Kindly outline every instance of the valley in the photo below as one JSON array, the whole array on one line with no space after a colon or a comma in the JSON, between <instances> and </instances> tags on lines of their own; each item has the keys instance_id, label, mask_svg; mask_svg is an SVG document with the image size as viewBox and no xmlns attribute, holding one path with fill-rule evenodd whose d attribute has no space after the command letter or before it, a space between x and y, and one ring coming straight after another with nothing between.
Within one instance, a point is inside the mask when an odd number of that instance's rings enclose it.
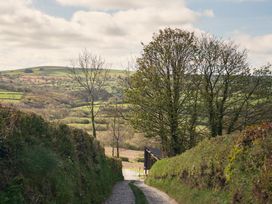
<instances>
[{"instance_id":1,"label":"valley","mask_svg":"<svg viewBox=\"0 0 272 204\"><path fill-rule=\"evenodd\" d=\"M60 123L85 130L90 134L92 129L88 103L80 86L71 80L71 76L70 68L64 67L36 67L10 71L4 71L0 73L0 103L4 106L11 106L29 112L33 112L40 115L51 122ZM108 78L106 87L97 96L95 104L95 111L98 112L96 120L97 128L97 136L99 141L105 146L110 146L112 141L112 131L110 126L112 118L111 114L108 109L111 98L117 95L122 97L122 92L119 85L120 81L127 76L127 72L123 70L109 70ZM129 149L142 150L147 142L142 133L137 132L125 121L122 132L121 147ZM118 106L123 113L128 112L129 104L119 102Z\"/></svg>"}]
</instances>

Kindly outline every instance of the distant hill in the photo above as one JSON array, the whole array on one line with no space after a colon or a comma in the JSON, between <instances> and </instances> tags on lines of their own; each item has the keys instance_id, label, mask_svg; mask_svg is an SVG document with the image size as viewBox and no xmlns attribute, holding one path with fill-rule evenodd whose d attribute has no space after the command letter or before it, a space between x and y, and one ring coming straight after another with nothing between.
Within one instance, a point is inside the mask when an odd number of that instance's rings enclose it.
<instances>
[{"instance_id":1,"label":"distant hill","mask_svg":"<svg viewBox=\"0 0 272 204\"><path fill-rule=\"evenodd\" d=\"M30 74L42 76L67 76L67 73L68 75L71 68L72 67L56 66L39 66L35 67L24 68L13 70L9 70L1 71L0 73L4 74L13 75L19 75ZM114 75L118 74L122 75L127 71L123 70L113 69L109 69L109 75Z\"/></svg>"},{"instance_id":2,"label":"distant hill","mask_svg":"<svg viewBox=\"0 0 272 204\"><path fill-rule=\"evenodd\" d=\"M69 78L69 67L49 66L41 66L0 72L0 103L4 106L14 106L23 111L33 112L42 116L47 120L67 124L70 126L83 129L91 133L90 116L85 92L80 86ZM120 78L125 77L127 73L125 70L109 70L109 77L103 90L96 94L96 105L95 110L98 110L101 105L105 105L114 94L122 94L119 86L120 82ZM98 136L101 142L105 145L110 145L111 137L110 123L111 119L108 112L104 111L100 111L97 118L97 124ZM123 141L122 147L126 147L135 148L144 147L146 140L141 137L138 141L135 137L135 142L129 138ZM128 104L120 104L125 112L128 108ZM134 133L129 133L132 138Z\"/></svg>"}]
</instances>

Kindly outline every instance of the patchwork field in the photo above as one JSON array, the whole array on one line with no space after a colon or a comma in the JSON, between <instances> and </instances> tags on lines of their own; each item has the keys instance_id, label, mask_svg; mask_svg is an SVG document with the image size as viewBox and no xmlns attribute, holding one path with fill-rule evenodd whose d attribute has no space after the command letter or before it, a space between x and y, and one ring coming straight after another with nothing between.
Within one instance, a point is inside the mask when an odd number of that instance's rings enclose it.
<instances>
[{"instance_id":1,"label":"patchwork field","mask_svg":"<svg viewBox=\"0 0 272 204\"><path fill-rule=\"evenodd\" d=\"M83 129L90 133L92 132L92 128L90 118L90 110L82 89L70 79L70 69L66 67L36 67L10 71L5 71L0 73L0 104L7 106L11 105L22 110L27 111L34 112L41 115L49 121L66 124L70 126ZM95 112L97 112L96 123L97 131L97 135L102 144L106 146L110 146L112 142L112 130L111 128L112 118L109 112L108 107L109 102L114 94L121 94L118 85L121 79L126 76L126 72L121 70L109 70L109 75L107 79L106 84L102 92L97 95L97 99L95 105ZM147 140L139 133L135 133L133 129L125 122L122 125L122 135L121 146L126 148L135 149L143 149ZM129 104L122 103L117 105L119 109L125 112L129 109Z\"/></svg>"}]
</instances>

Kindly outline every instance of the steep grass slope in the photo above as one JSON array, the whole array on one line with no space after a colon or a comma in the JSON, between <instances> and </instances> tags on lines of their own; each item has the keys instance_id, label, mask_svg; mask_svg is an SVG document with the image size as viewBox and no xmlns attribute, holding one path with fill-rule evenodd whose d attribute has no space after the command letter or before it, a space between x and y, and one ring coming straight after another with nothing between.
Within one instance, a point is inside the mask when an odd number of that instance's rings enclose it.
<instances>
[{"instance_id":1,"label":"steep grass slope","mask_svg":"<svg viewBox=\"0 0 272 204\"><path fill-rule=\"evenodd\" d=\"M178 156L171 158L162 160L156 163L151 170L146 182L151 185L155 186L168 193L180 203L272 203L272 123L251 127L239 135L235 136L225 136L202 141L201 143L194 148Z\"/></svg>"},{"instance_id":2,"label":"steep grass slope","mask_svg":"<svg viewBox=\"0 0 272 204\"><path fill-rule=\"evenodd\" d=\"M34 114L29 114L6 108L0 108L0 203L101 203L110 192L112 187L115 182L122 179L121 166L121 162L106 158L104 151L96 140L81 130L70 128L65 125L56 125L45 122L42 118Z\"/></svg>"}]
</instances>

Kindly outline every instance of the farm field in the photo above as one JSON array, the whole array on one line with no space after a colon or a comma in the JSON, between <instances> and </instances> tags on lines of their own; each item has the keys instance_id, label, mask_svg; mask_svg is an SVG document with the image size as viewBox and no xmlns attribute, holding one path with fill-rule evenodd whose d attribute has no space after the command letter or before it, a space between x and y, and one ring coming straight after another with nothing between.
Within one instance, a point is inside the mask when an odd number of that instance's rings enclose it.
<instances>
[{"instance_id":1,"label":"farm field","mask_svg":"<svg viewBox=\"0 0 272 204\"><path fill-rule=\"evenodd\" d=\"M124 161L122 162L123 166L123 168L128 169L132 169L138 171L143 171L143 166L144 168L143 162L139 162L139 160L143 160L144 154L145 153L141 150L142 151L136 150L132 150L121 148L120 149L120 157L123 158L127 158L128 160L128 162ZM106 148L105 146L105 154L110 157L112 156L112 148L107 146Z\"/></svg>"},{"instance_id":2,"label":"farm field","mask_svg":"<svg viewBox=\"0 0 272 204\"><path fill-rule=\"evenodd\" d=\"M72 127L83 129L90 133L92 132L92 129L88 104L82 94L82 89L69 78L69 68L65 67L37 67L8 71L4 71L0 73L0 104L7 106L13 105L12 106L25 111L34 112L53 122L66 124ZM103 90L102 97L98 97L95 103L95 112L97 112L97 116L96 120L97 126L97 132L98 138L103 145L108 146L111 144L112 133L110 124L112 119L107 110L107 106L113 94L119 91L116 87L120 79L126 75L125 71L119 70L109 70L109 75L106 84L105 90ZM135 149L142 149L147 141L142 134L135 133L133 129L126 124L125 123L124 138L121 142L123 147ZM117 106L125 112L129 107L129 104L118 104ZM127 165L133 166L131 162Z\"/></svg>"},{"instance_id":3,"label":"farm field","mask_svg":"<svg viewBox=\"0 0 272 204\"><path fill-rule=\"evenodd\" d=\"M7 104L19 103L23 96L23 93L19 92L12 92L0 90L0 102Z\"/></svg>"}]
</instances>

